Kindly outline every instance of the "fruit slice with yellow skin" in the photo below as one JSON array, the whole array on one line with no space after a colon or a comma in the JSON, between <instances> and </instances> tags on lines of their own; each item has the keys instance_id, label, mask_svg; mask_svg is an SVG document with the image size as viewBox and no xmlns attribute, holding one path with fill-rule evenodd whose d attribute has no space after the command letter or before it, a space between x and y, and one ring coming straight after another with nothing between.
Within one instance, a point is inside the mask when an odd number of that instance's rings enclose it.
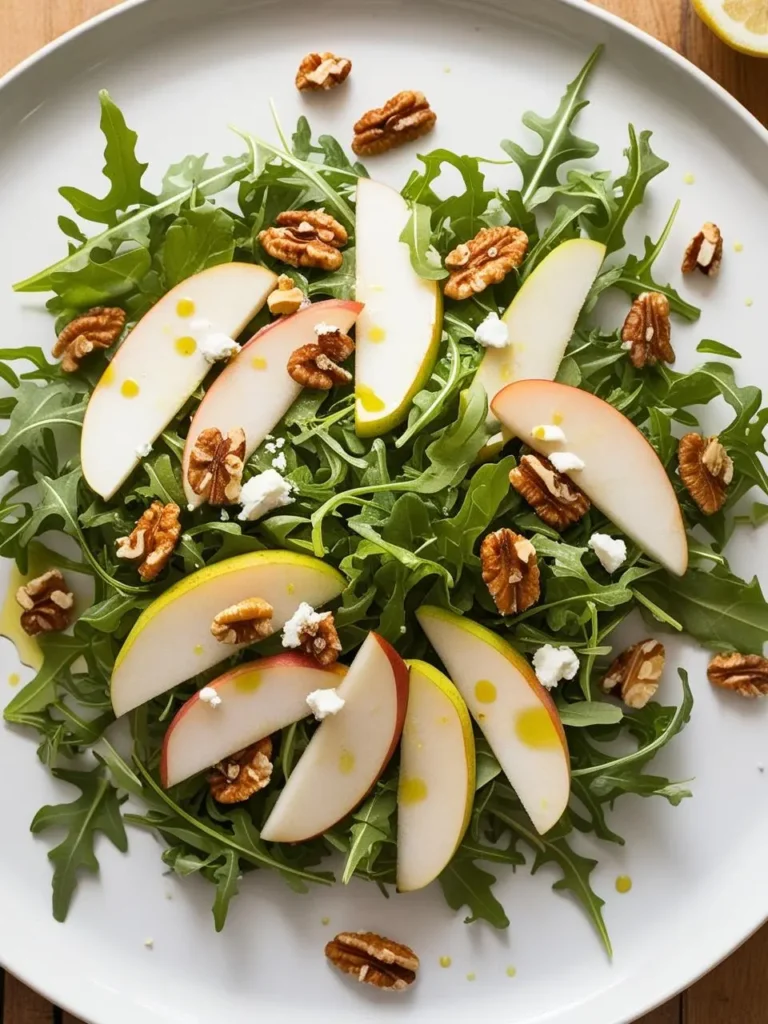
<instances>
[{"instance_id":1,"label":"fruit slice with yellow skin","mask_svg":"<svg viewBox=\"0 0 768 1024\"><path fill-rule=\"evenodd\" d=\"M570 760L565 734L552 698L539 682L527 660L508 643L488 629L464 617L433 606L423 606L416 612L419 623L442 660L538 832L543 834L555 825L567 806L570 790Z\"/></svg>"},{"instance_id":2,"label":"fruit slice with yellow skin","mask_svg":"<svg viewBox=\"0 0 768 1024\"><path fill-rule=\"evenodd\" d=\"M694 0L694 8L699 16L716 35L732 48L751 55L761 57L768 57L768 2L764 0Z\"/></svg>"},{"instance_id":3,"label":"fruit slice with yellow skin","mask_svg":"<svg viewBox=\"0 0 768 1024\"><path fill-rule=\"evenodd\" d=\"M435 879L448 864L462 840L470 821L475 791L475 744L469 712L458 690L445 675L427 663L409 660L409 699L401 743L398 800L397 884L399 891L412 891L423 888Z\"/></svg>"}]
</instances>

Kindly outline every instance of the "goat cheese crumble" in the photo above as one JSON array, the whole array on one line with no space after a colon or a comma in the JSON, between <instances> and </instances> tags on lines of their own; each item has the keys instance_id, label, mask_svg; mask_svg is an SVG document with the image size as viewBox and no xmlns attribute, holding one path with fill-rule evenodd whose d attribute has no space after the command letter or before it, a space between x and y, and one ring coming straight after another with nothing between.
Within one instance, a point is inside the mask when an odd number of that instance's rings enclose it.
<instances>
[{"instance_id":1,"label":"goat cheese crumble","mask_svg":"<svg viewBox=\"0 0 768 1024\"><path fill-rule=\"evenodd\" d=\"M507 325L495 312L491 312L486 317L477 327L474 334L475 341L485 347L496 348L503 348L509 344L509 333Z\"/></svg>"},{"instance_id":2,"label":"goat cheese crumble","mask_svg":"<svg viewBox=\"0 0 768 1024\"><path fill-rule=\"evenodd\" d=\"M291 484L277 470L273 468L256 475L243 484L239 500L244 509L238 514L238 519L242 521L252 521L260 518L272 510L289 504L293 501Z\"/></svg>"},{"instance_id":3,"label":"goat cheese crumble","mask_svg":"<svg viewBox=\"0 0 768 1024\"><path fill-rule=\"evenodd\" d=\"M566 442L566 436L561 427L553 424L537 425L531 430L531 436L535 439L550 442Z\"/></svg>"},{"instance_id":4,"label":"goat cheese crumble","mask_svg":"<svg viewBox=\"0 0 768 1024\"><path fill-rule=\"evenodd\" d=\"M547 643L537 650L533 658L533 665L535 673L542 685L548 689L554 688L563 679L570 680L574 678L579 669L579 660L573 650L567 646L557 648Z\"/></svg>"},{"instance_id":5,"label":"goat cheese crumble","mask_svg":"<svg viewBox=\"0 0 768 1024\"><path fill-rule=\"evenodd\" d=\"M588 546L594 551L603 567L610 573L614 572L626 561L627 551L625 542L618 538L596 532L589 539Z\"/></svg>"},{"instance_id":6,"label":"goat cheese crumble","mask_svg":"<svg viewBox=\"0 0 768 1024\"><path fill-rule=\"evenodd\" d=\"M215 708L221 705L222 699L217 692L215 688L209 686L205 686L200 690L198 695L200 700L212 707Z\"/></svg>"},{"instance_id":7,"label":"goat cheese crumble","mask_svg":"<svg viewBox=\"0 0 768 1024\"><path fill-rule=\"evenodd\" d=\"M330 613L317 613L312 606L306 602L301 602L295 613L284 625L282 643L285 648L298 648L301 642L300 635L305 628L315 625L327 617Z\"/></svg>"},{"instance_id":8,"label":"goat cheese crumble","mask_svg":"<svg viewBox=\"0 0 768 1024\"><path fill-rule=\"evenodd\" d=\"M306 701L316 720L320 721L324 720L327 716L337 714L345 704L345 700L339 697L335 688L328 689L319 689L308 694Z\"/></svg>"},{"instance_id":9,"label":"goat cheese crumble","mask_svg":"<svg viewBox=\"0 0 768 1024\"><path fill-rule=\"evenodd\" d=\"M586 467L583 460L573 453L569 452L551 452L548 457L550 461L557 471L563 473L582 470Z\"/></svg>"},{"instance_id":10,"label":"goat cheese crumble","mask_svg":"<svg viewBox=\"0 0 768 1024\"><path fill-rule=\"evenodd\" d=\"M212 332L204 335L200 344L201 353L208 363L212 364L218 361L228 359L240 351L240 347L237 342L227 335L219 332Z\"/></svg>"}]
</instances>

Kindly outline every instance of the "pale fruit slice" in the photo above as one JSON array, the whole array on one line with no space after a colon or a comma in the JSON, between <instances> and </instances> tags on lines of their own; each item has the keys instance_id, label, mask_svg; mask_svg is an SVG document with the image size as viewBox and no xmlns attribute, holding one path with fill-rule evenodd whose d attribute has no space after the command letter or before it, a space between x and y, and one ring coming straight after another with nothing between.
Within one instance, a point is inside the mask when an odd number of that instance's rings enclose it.
<instances>
[{"instance_id":1,"label":"pale fruit slice","mask_svg":"<svg viewBox=\"0 0 768 1024\"><path fill-rule=\"evenodd\" d=\"M351 330L363 307L357 302L331 299L313 304L306 309L268 324L253 337L210 387L195 413L188 432L183 459L183 480L188 503L196 507L203 500L189 487L187 470L192 449L200 433L207 428L217 428L225 435L231 428L242 427L246 437L246 460L261 443L285 414L303 388L288 375L287 364L290 355L299 347L317 341L314 326L323 323L335 326L345 333Z\"/></svg>"},{"instance_id":2,"label":"pale fruit slice","mask_svg":"<svg viewBox=\"0 0 768 1024\"><path fill-rule=\"evenodd\" d=\"M508 385L493 401L493 411L505 427L539 453L548 455L555 451L567 451L579 457L586 465L572 476L573 480L598 508L646 553L677 575L684 575L688 562L688 545L680 507L664 467L652 447L642 434L625 416L603 400L577 388L555 382L530 380ZM558 424L566 436L565 442L544 442L531 435L535 426Z\"/></svg>"},{"instance_id":3,"label":"pale fruit slice","mask_svg":"<svg viewBox=\"0 0 768 1024\"><path fill-rule=\"evenodd\" d=\"M693 6L697 14L718 37L734 49L758 57L768 57L768 7L765 0L694 0Z\"/></svg>"},{"instance_id":4,"label":"pale fruit slice","mask_svg":"<svg viewBox=\"0 0 768 1024\"><path fill-rule=\"evenodd\" d=\"M392 429L407 416L414 395L423 385L431 372L440 345L442 322L442 295L437 282L420 278L411 266L408 245L399 239L410 217L409 206L399 193L387 186L367 178L360 178L357 188L356 221L356 299L366 305L357 325L355 374L356 402L356 431L361 436L378 436Z\"/></svg>"},{"instance_id":5,"label":"pale fruit slice","mask_svg":"<svg viewBox=\"0 0 768 1024\"><path fill-rule=\"evenodd\" d=\"M490 403L503 386L513 381L527 379L554 379L574 330L580 312L605 257L605 246L588 239L573 239L560 244L542 261L525 281L503 316L509 332L509 345L499 349L487 348L475 378L485 387L488 396L490 421L494 422L490 409Z\"/></svg>"},{"instance_id":6,"label":"pale fruit slice","mask_svg":"<svg viewBox=\"0 0 768 1024\"><path fill-rule=\"evenodd\" d=\"M224 758L308 716L311 712L305 700L312 691L338 687L346 674L347 668L337 664L327 668L321 668L314 659L302 653L287 652L241 665L208 684L222 701L217 707L202 701L197 693L180 708L167 730L163 744L160 773L163 787L172 786L220 761Z\"/></svg>"},{"instance_id":7,"label":"pale fruit slice","mask_svg":"<svg viewBox=\"0 0 768 1024\"><path fill-rule=\"evenodd\" d=\"M552 698L539 682L527 660L508 643L490 630L463 617L433 606L421 606L416 617L446 667L538 832L544 834L556 824L567 806L570 789L570 762L565 734Z\"/></svg>"},{"instance_id":8,"label":"pale fruit slice","mask_svg":"<svg viewBox=\"0 0 768 1024\"><path fill-rule=\"evenodd\" d=\"M260 308L275 285L276 275L263 267L239 262L214 266L184 281L161 298L134 327L110 363L91 396L84 419L81 442L81 461L87 485L104 498L110 498L135 468L143 454L204 379L211 367L201 351L200 323L205 323L205 332L220 332L235 339Z\"/></svg>"},{"instance_id":9,"label":"pale fruit slice","mask_svg":"<svg viewBox=\"0 0 768 1024\"><path fill-rule=\"evenodd\" d=\"M202 569L180 581L166 591L141 614L117 656L111 682L111 696L115 714L119 716L229 657L238 650L237 646L221 643L212 636L210 628L214 616L224 609L247 598L260 597L273 607L273 629L278 632L303 601L317 608L342 593L347 582L336 570L318 559L288 551L259 551L232 558Z\"/></svg>"},{"instance_id":10,"label":"pale fruit slice","mask_svg":"<svg viewBox=\"0 0 768 1024\"><path fill-rule=\"evenodd\" d=\"M321 834L345 817L362 801L381 775L395 750L401 734L408 700L408 669L396 651L380 636L371 632L360 649L337 693L347 703L338 713L322 722L292 773L261 833L265 841L297 843Z\"/></svg>"},{"instance_id":11,"label":"pale fruit slice","mask_svg":"<svg viewBox=\"0 0 768 1024\"><path fill-rule=\"evenodd\" d=\"M441 672L423 661L409 661L409 699L401 743L398 800L397 889L404 892L423 888L435 879L447 865L461 842L470 821L475 791L475 746L471 720L465 703L453 683Z\"/></svg>"}]
</instances>

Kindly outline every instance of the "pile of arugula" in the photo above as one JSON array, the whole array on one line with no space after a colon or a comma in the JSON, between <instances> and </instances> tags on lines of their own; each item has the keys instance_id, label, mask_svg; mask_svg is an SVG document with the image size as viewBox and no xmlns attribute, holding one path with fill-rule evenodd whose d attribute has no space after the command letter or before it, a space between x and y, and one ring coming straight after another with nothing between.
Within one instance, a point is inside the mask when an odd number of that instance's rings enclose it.
<instances>
[{"instance_id":1,"label":"pile of arugula","mask_svg":"<svg viewBox=\"0 0 768 1024\"><path fill-rule=\"evenodd\" d=\"M588 326L587 315L607 289L663 291L677 316L694 321L700 312L653 275L678 207L657 240L647 239L642 254L611 259L596 281L558 378L599 395L627 415L647 436L670 472L689 528L692 569L678 580L630 544L627 566L616 580L605 573L585 542L608 524L596 508L561 536L546 527L507 483L519 445L494 464L476 465L487 438L485 393L471 382L480 357L472 332L489 311L501 311L542 258L563 240L585 233L615 253L624 248L626 223L665 164L651 149L651 133L630 127L623 174L563 167L596 156L597 146L572 132L597 51L568 88L552 117L527 113L523 123L542 139L536 154L507 139L500 145L510 160L488 161L439 149L424 155L402 191L413 211L404 235L417 273L438 280L446 252L487 225L514 224L528 232L532 244L520 273L469 301L447 303L442 349L427 386L415 396L408 420L390 437L364 441L355 435L351 390L303 393L278 426L297 500L287 511L251 524L223 520L208 506L184 515L184 533L165 579L147 587L115 555L115 539L126 534L151 499L184 503L181 476L185 407L116 498L105 503L86 488L74 447L89 395L106 364L101 354L67 377L37 348L0 349L0 375L16 390L0 404L8 428L0 438L0 470L15 481L0 504L0 552L26 571L31 546L44 531L59 528L80 544L82 562L47 551L48 564L92 577L96 598L69 634L42 637L43 667L6 707L5 721L37 730L39 759L57 776L82 790L77 801L41 809L31 829L65 828L66 839L52 851L54 916L65 919L80 868L95 871L94 837L101 830L121 851L127 847L123 821L158 833L167 844L162 860L180 876L199 873L215 885L214 920L220 930L244 872L272 868L296 890L334 880L317 866L333 851L344 856L343 883L356 876L374 881L385 893L394 882L397 766L393 764L360 809L325 836L296 847L265 845L259 830L315 726L299 722L277 737L273 785L236 810L215 804L200 776L165 793L156 780L164 728L181 703L220 669L203 674L132 713L133 751L123 758L105 735L113 721L108 686L116 651L142 609L165 587L202 566L240 553L274 547L323 555L349 580L336 614L346 658L374 628L408 657L435 659L413 617L425 600L470 614L529 652L546 642L570 645L582 659L579 677L559 689L557 700L572 752L572 805L552 833L536 835L485 741L478 739L477 796L469 832L440 882L449 906L503 929L510 922L493 891L493 865L522 865L529 850L534 871L551 862L562 875L553 887L570 892L585 908L610 952L599 899L589 881L596 862L579 854L570 840L576 831L621 844L606 815L623 793L662 797L674 805L691 794L683 785L644 771L655 753L681 731L691 715L692 696L684 673L682 704L631 711L601 698L597 680L611 650L610 635L635 608L657 629L682 630L709 648L760 653L768 627L768 608L756 579L748 583L732 574L722 550L735 525L765 521L768 503L755 502L749 515L734 512L753 486L768 496L768 480L761 461L768 413L756 386L738 387L730 364L709 361L685 375L662 365L637 371L625 356L619 333ZM210 169L204 157L189 156L168 170L156 195L143 185L147 166L136 157L137 138L107 93L100 94L108 191L101 199L69 186L60 190L78 219L58 219L70 245L67 257L16 286L20 292L53 292L48 305L59 329L88 306L120 304L133 324L172 286L209 266L232 260L271 262L257 244L258 232L283 210L321 204L347 225L353 239L338 273L286 271L309 296L354 296L354 193L365 168L349 160L333 137L313 138L305 117L278 147L249 136L247 154ZM722 397L734 416L720 436L736 466L726 508L704 518L682 489L676 473L674 425L696 428L694 409ZM505 524L532 536L542 573L541 603L510 620L500 618L482 580L477 548L482 536ZM482 165L509 162L519 187L490 188ZM443 197L438 180L445 168L459 172L460 190ZM98 762L89 772L61 766L89 748ZM259 449L250 460L245 477L271 466L271 454ZM738 352L706 340L699 351L736 359ZM81 223L99 224L99 234L88 238ZM280 641L274 638L259 647L268 654Z\"/></svg>"}]
</instances>

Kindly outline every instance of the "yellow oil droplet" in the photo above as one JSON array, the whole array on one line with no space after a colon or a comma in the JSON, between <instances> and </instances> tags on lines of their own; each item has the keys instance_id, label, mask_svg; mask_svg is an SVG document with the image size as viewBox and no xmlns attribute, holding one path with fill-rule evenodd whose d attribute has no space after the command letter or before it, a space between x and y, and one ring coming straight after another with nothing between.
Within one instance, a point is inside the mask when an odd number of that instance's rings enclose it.
<instances>
[{"instance_id":1,"label":"yellow oil droplet","mask_svg":"<svg viewBox=\"0 0 768 1024\"><path fill-rule=\"evenodd\" d=\"M743 251L744 249L744 244L738 241L733 244L733 248L735 252L739 253Z\"/></svg>"},{"instance_id":2,"label":"yellow oil droplet","mask_svg":"<svg viewBox=\"0 0 768 1024\"><path fill-rule=\"evenodd\" d=\"M508 977L513 978L516 976L517 972L515 967L510 965L511 966L507 967L506 973Z\"/></svg>"},{"instance_id":3,"label":"yellow oil droplet","mask_svg":"<svg viewBox=\"0 0 768 1024\"><path fill-rule=\"evenodd\" d=\"M374 391L367 385L358 383L355 390L356 397L363 407L366 412L374 413L383 411L385 407L384 401L376 395Z\"/></svg>"},{"instance_id":4,"label":"yellow oil droplet","mask_svg":"<svg viewBox=\"0 0 768 1024\"><path fill-rule=\"evenodd\" d=\"M452 70L451 67L446 65L443 69L444 73L446 74L450 74Z\"/></svg>"},{"instance_id":5,"label":"yellow oil droplet","mask_svg":"<svg viewBox=\"0 0 768 1024\"><path fill-rule=\"evenodd\" d=\"M198 656L202 655L204 650L203 645L197 643L193 649L193 653Z\"/></svg>"},{"instance_id":6,"label":"yellow oil droplet","mask_svg":"<svg viewBox=\"0 0 768 1024\"><path fill-rule=\"evenodd\" d=\"M184 336L176 339L174 346L177 352L181 355L187 357L193 355L197 349L197 342L192 336Z\"/></svg>"},{"instance_id":7,"label":"yellow oil droplet","mask_svg":"<svg viewBox=\"0 0 768 1024\"><path fill-rule=\"evenodd\" d=\"M502 381L507 382L511 381L513 374L513 370L511 362L505 362L500 368L500 376Z\"/></svg>"},{"instance_id":8,"label":"yellow oil droplet","mask_svg":"<svg viewBox=\"0 0 768 1024\"><path fill-rule=\"evenodd\" d=\"M473 972L471 972L466 975L466 980L470 982L474 982L476 979L476 974Z\"/></svg>"},{"instance_id":9,"label":"yellow oil droplet","mask_svg":"<svg viewBox=\"0 0 768 1024\"><path fill-rule=\"evenodd\" d=\"M749 307L753 306L754 302L753 298L749 298L745 299L745 304L748 308Z\"/></svg>"},{"instance_id":10,"label":"yellow oil droplet","mask_svg":"<svg viewBox=\"0 0 768 1024\"><path fill-rule=\"evenodd\" d=\"M106 387L110 385L114 382L115 374L114 366L110 362L97 385L101 387Z\"/></svg>"},{"instance_id":11,"label":"yellow oil droplet","mask_svg":"<svg viewBox=\"0 0 768 1024\"><path fill-rule=\"evenodd\" d=\"M264 357L260 356L254 356L251 362L252 367L257 370L265 370L267 367L267 361Z\"/></svg>"},{"instance_id":12,"label":"yellow oil droplet","mask_svg":"<svg viewBox=\"0 0 768 1024\"><path fill-rule=\"evenodd\" d=\"M330 924L330 917L321 917L321 923L324 927Z\"/></svg>"},{"instance_id":13,"label":"yellow oil droplet","mask_svg":"<svg viewBox=\"0 0 768 1024\"><path fill-rule=\"evenodd\" d=\"M491 681L483 679L477 682L475 686L475 694L476 698L480 703L489 704L495 702L497 695L497 690L495 686Z\"/></svg>"},{"instance_id":14,"label":"yellow oil droplet","mask_svg":"<svg viewBox=\"0 0 768 1024\"><path fill-rule=\"evenodd\" d=\"M449 717L445 715L441 716L438 720L438 724L443 725L447 725L449 722Z\"/></svg>"},{"instance_id":15,"label":"yellow oil droplet","mask_svg":"<svg viewBox=\"0 0 768 1024\"><path fill-rule=\"evenodd\" d=\"M384 292L385 289L383 285L379 284L375 284L370 287L370 291L379 293Z\"/></svg>"},{"instance_id":16,"label":"yellow oil droplet","mask_svg":"<svg viewBox=\"0 0 768 1024\"><path fill-rule=\"evenodd\" d=\"M287 592L290 596L291 595L295 592L295 584L291 583L287 583Z\"/></svg>"},{"instance_id":17,"label":"yellow oil droplet","mask_svg":"<svg viewBox=\"0 0 768 1024\"><path fill-rule=\"evenodd\" d=\"M177 304L176 309L177 315L182 318L187 318L192 316L195 312L195 302L188 298L181 298Z\"/></svg>"},{"instance_id":18,"label":"yellow oil droplet","mask_svg":"<svg viewBox=\"0 0 768 1024\"><path fill-rule=\"evenodd\" d=\"M138 383L132 379L126 379L121 386L120 391L123 396L127 398L135 398L139 393L140 389Z\"/></svg>"},{"instance_id":19,"label":"yellow oil droplet","mask_svg":"<svg viewBox=\"0 0 768 1024\"><path fill-rule=\"evenodd\" d=\"M564 419L563 413L558 412L554 412L552 416L552 421L553 425L561 425Z\"/></svg>"},{"instance_id":20,"label":"yellow oil droplet","mask_svg":"<svg viewBox=\"0 0 768 1024\"><path fill-rule=\"evenodd\" d=\"M426 799L428 792L427 786L424 780L417 777L402 780L400 784L399 795L400 802L406 805L412 805L422 802Z\"/></svg>"},{"instance_id":21,"label":"yellow oil droplet","mask_svg":"<svg viewBox=\"0 0 768 1024\"><path fill-rule=\"evenodd\" d=\"M683 182L688 185L693 185L696 179L694 174L688 171L683 178Z\"/></svg>"},{"instance_id":22,"label":"yellow oil droplet","mask_svg":"<svg viewBox=\"0 0 768 1024\"><path fill-rule=\"evenodd\" d=\"M14 672L10 674L8 678L8 682L10 686L14 687L18 685L20 681L20 675Z\"/></svg>"},{"instance_id":23,"label":"yellow oil droplet","mask_svg":"<svg viewBox=\"0 0 768 1024\"><path fill-rule=\"evenodd\" d=\"M381 326L373 326L369 329L367 337L370 342L379 344L386 339L386 332Z\"/></svg>"},{"instance_id":24,"label":"yellow oil droplet","mask_svg":"<svg viewBox=\"0 0 768 1024\"><path fill-rule=\"evenodd\" d=\"M349 750L343 749L339 757L339 769L342 774L347 775L353 771L355 764L355 757Z\"/></svg>"},{"instance_id":25,"label":"yellow oil droplet","mask_svg":"<svg viewBox=\"0 0 768 1024\"><path fill-rule=\"evenodd\" d=\"M261 686L262 680L262 676L260 672L255 670L251 670L238 675L235 682L235 688L238 692L245 693L253 693Z\"/></svg>"},{"instance_id":26,"label":"yellow oil droplet","mask_svg":"<svg viewBox=\"0 0 768 1024\"><path fill-rule=\"evenodd\" d=\"M452 958L449 956L440 956L439 963L442 968L449 968L452 964Z\"/></svg>"},{"instance_id":27,"label":"yellow oil droplet","mask_svg":"<svg viewBox=\"0 0 768 1024\"><path fill-rule=\"evenodd\" d=\"M531 707L518 713L515 718L515 732L519 739L526 745L536 749L548 749L557 748L560 744L560 737L548 712L544 707Z\"/></svg>"},{"instance_id":28,"label":"yellow oil droplet","mask_svg":"<svg viewBox=\"0 0 768 1024\"><path fill-rule=\"evenodd\" d=\"M476 717L477 717L478 722L484 722L487 717L485 713L479 712Z\"/></svg>"},{"instance_id":29,"label":"yellow oil droplet","mask_svg":"<svg viewBox=\"0 0 768 1024\"><path fill-rule=\"evenodd\" d=\"M624 894L628 893L632 888L632 881L630 877L622 875L622 876L617 877L615 885L617 892Z\"/></svg>"}]
</instances>

